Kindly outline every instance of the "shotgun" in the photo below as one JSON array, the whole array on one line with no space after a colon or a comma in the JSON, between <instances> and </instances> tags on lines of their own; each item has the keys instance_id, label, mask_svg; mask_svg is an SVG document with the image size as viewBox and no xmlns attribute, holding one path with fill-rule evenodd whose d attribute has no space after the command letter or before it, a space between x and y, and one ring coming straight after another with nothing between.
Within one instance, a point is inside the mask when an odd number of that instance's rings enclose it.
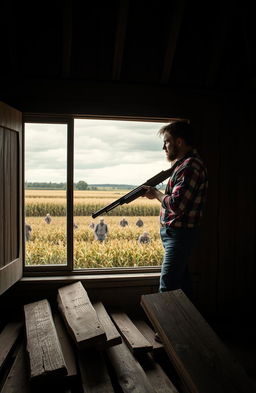
<instances>
[{"instance_id":1,"label":"shotgun","mask_svg":"<svg viewBox=\"0 0 256 393\"><path fill-rule=\"evenodd\" d=\"M92 214L92 218L95 218L102 214L106 213L120 205L127 204L131 202L144 194L146 190L142 187L145 185L154 187L159 184L161 183L169 177L170 177L176 165L173 165L170 169L164 170L160 172L156 175L151 178L144 183L134 189L120 198L108 205Z\"/></svg>"}]
</instances>

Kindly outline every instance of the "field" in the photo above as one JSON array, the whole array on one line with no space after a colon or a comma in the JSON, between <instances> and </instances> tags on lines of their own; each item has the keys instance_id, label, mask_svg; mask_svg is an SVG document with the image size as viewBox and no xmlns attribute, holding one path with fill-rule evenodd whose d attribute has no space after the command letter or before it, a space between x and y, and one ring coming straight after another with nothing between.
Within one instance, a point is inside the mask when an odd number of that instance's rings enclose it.
<instances>
[{"instance_id":1,"label":"field","mask_svg":"<svg viewBox=\"0 0 256 393\"><path fill-rule=\"evenodd\" d=\"M79 226L74 231L74 260L75 268L96 268L146 266L152 266L159 265L162 260L163 251L159 235L159 204L155 201L151 201L145 198L139 198L133 202L113 210L104 217L109 229L108 237L104 243L100 243L95 240L93 231L88 225L93 221L98 222L98 219L92 220L91 213L121 197L126 192L115 190L111 191L77 191L74 196L74 210L79 213L74 215L74 222ZM26 242L26 265L32 265L37 264L41 265L66 263L66 207L64 191L30 190L26 192L26 221L32 228L31 239ZM138 237L144 231L149 232L151 243L142 245L138 243ZM123 228L118 226L122 216L126 216L130 226ZM49 225L44 222L44 216L49 212L53 219ZM144 222L144 226L140 229L134 224L140 216Z\"/></svg>"}]
</instances>

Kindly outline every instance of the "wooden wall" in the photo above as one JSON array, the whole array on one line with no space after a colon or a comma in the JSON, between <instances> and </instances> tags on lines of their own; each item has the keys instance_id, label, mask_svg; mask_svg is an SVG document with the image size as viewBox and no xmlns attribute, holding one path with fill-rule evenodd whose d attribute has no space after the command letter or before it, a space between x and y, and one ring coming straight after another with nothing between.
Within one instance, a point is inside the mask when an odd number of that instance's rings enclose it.
<instances>
[{"instance_id":1,"label":"wooden wall","mask_svg":"<svg viewBox=\"0 0 256 393\"><path fill-rule=\"evenodd\" d=\"M18 87L18 97L13 102L19 109L29 113L63 113L99 116L103 115L114 116L144 116L145 118L178 117L190 118L197 131L198 150L207 164L209 176L209 194L202 229L201 241L191 260L191 266L197 306L205 315L232 316L250 312L255 300L254 286L255 276L255 198L254 147L252 140L256 124L254 105L254 96L231 93L176 92L163 88L148 87L144 90L138 87L126 86L89 86L77 85L67 82L66 88L53 82L51 86L30 85ZM113 298L119 295L116 287L113 291Z\"/></svg>"},{"instance_id":2,"label":"wooden wall","mask_svg":"<svg viewBox=\"0 0 256 393\"><path fill-rule=\"evenodd\" d=\"M22 211L21 206L21 187L22 183L21 178L21 158L21 150L22 113L16 111L0 102L0 177L1 181L0 190L0 294L22 276L22 262L21 257L22 253L21 232L21 215Z\"/></svg>"}]
</instances>

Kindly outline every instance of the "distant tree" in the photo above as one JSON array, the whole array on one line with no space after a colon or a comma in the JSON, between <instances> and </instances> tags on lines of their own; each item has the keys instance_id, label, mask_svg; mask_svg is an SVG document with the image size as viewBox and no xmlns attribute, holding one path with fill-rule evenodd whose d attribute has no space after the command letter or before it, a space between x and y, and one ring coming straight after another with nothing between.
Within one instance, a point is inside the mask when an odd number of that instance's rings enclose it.
<instances>
[{"instance_id":1,"label":"distant tree","mask_svg":"<svg viewBox=\"0 0 256 393\"><path fill-rule=\"evenodd\" d=\"M84 181L79 181L76 185L76 189L79 190L87 190L88 188L88 184Z\"/></svg>"}]
</instances>

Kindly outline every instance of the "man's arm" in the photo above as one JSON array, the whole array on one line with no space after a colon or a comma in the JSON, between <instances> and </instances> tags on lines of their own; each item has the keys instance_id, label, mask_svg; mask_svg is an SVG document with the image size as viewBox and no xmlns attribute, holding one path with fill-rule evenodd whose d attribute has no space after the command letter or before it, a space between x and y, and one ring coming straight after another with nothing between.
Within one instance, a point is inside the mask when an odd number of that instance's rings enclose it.
<instances>
[{"instance_id":1,"label":"man's arm","mask_svg":"<svg viewBox=\"0 0 256 393\"><path fill-rule=\"evenodd\" d=\"M162 205L163 200L165 196L162 192L153 187L149 186L144 186L144 187L146 190L145 194L143 196L148 198L149 199L157 199Z\"/></svg>"}]
</instances>

